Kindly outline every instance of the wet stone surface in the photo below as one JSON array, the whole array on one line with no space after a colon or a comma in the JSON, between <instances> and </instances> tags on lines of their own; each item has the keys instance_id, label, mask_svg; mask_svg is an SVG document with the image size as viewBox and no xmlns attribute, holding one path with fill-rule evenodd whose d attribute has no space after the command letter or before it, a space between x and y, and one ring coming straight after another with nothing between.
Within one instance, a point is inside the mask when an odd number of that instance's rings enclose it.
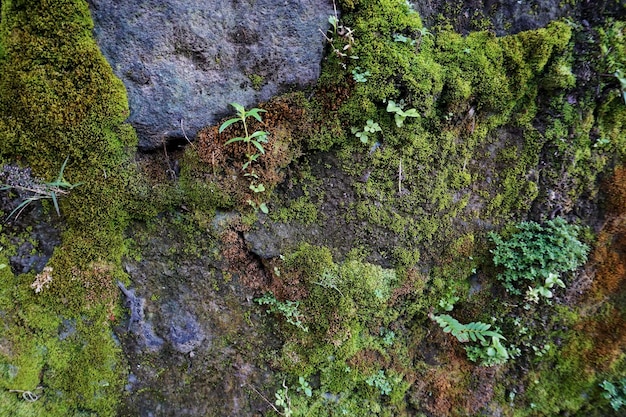
<instances>
[{"instance_id":1,"label":"wet stone surface","mask_svg":"<svg viewBox=\"0 0 626 417\"><path fill-rule=\"evenodd\" d=\"M242 286L237 275L230 275L222 271L222 261L209 233L193 242L193 253L189 253L189 237L167 219L158 222L158 230L149 232L138 225L132 228L142 260L125 260L125 267L130 279L126 292L131 296L121 294L127 301L126 317L115 330L120 340L129 366L126 386L127 396L121 415L147 416L228 416L257 415L258 410L265 410L268 406L251 387L267 394L275 386L270 368L263 358L273 349L278 349L281 343L266 328L264 322L267 317L262 309L252 301L255 295L249 288Z\"/></svg>"}]
</instances>

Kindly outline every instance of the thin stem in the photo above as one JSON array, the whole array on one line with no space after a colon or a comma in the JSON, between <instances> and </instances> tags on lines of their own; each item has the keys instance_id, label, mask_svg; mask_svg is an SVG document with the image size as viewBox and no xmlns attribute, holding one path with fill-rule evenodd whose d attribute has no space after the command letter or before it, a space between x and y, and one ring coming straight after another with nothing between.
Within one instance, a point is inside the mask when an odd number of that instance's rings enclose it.
<instances>
[{"instance_id":1,"label":"thin stem","mask_svg":"<svg viewBox=\"0 0 626 417\"><path fill-rule=\"evenodd\" d=\"M250 141L247 126L245 113L242 117L243 125L244 125L245 137L245 141L247 144L247 154L250 155Z\"/></svg>"},{"instance_id":2,"label":"thin stem","mask_svg":"<svg viewBox=\"0 0 626 417\"><path fill-rule=\"evenodd\" d=\"M274 404L273 404L263 395L252 385L248 383L246 385L248 386L256 393L275 410L278 414L283 415L275 406Z\"/></svg>"}]
</instances>

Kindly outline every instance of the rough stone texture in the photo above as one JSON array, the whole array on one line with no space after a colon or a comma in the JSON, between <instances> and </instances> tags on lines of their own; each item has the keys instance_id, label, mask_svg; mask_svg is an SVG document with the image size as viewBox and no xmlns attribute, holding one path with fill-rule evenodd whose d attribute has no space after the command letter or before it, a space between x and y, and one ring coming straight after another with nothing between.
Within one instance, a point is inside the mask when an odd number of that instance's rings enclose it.
<instances>
[{"instance_id":1,"label":"rough stone texture","mask_svg":"<svg viewBox=\"0 0 626 417\"><path fill-rule=\"evenodd\" d=\"M281 341L269 331L265 323L267 316L264 309L253 301L255 294L251 289L241 284L239 276L224 274L224 264L214 239L208 234L201 237L187 235L180 229L181 217L175 214L159 221L156 235L150 235L144 227L138 224L131 231L142 259L127 259L124 264L130 280L129 288L119 285L127 307L125 317L115 331L124 350L128 366L126 393L118 415L144 417L253 416L269 407L254 389L268 397L273 395L267 390L278 385L267 366L266 358L277 354ZM188 252L190 241L194 241L194 250Z\"/></svg>"},{"instance_id":2,"label":"rough stone texture","mask_svg":"<svg viewBox=\"0 0 626 417\"><path fill-rule=\"evenodd\" d=\"M128 90L131 112L129 120L139 133L141 149L152 149L171 139L184 139L181 120L188 137L192 138L200 128L214 123L232 112L227 103L238 102L249 107L293 87L302 88L313 84L319 75L325 40L318 28L328 28L327 17L333 13L332 1L324 0L260 0L253 2L233 0L187 1L165 0L133 1L89 0L95 27L94 32L103 53Z\"/></svg>"},{"instance_id":3,"label":"rough stone texture","mask_svg":"<svg viewBox=\"0 0 626 417\"><path fill-rule=\"evenodd\" d=\"M612 15L616 16L623 11L623 2L612 0L600 0L569 2L558 0L457 0L447 1L433 0L419 1L411 0L414 9L419 12L427 26L433 26L441 15L453 22L455 30L465 34L471 31L486 29L485 23L489 22L489 28L495 31L498 36L502 36L545 27L551 21L563 18L569 18L575 21L592 23Z\"/></svg>"}]
</instances>

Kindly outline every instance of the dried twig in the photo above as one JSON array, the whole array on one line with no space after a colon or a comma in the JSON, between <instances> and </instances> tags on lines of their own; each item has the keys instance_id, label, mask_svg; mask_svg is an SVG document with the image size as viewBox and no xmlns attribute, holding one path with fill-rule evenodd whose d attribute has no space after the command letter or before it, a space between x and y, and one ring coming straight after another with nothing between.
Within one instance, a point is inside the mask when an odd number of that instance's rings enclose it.
<instances>
[{"instance_id":1,"label":"dried twig","mask_svg":"<svg viewBox=\"0 0 626 417\"><path fill-rule=\"evenodd\" d=\"M21 390L13 389L8 391L11 393L19 393L25 401L30 402L34 402L38 400L41 396L34 393L34 392L26 390ZM43 387L39 386L35 389L40 391Z\"/></svg>"}]
</instances>

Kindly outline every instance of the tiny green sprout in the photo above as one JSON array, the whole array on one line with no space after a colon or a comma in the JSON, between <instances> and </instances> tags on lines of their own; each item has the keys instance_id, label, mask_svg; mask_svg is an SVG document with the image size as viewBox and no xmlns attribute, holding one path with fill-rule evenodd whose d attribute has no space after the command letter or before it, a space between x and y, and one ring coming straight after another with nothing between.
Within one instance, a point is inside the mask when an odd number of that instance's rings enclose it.
<instances>
[{"instance_id":1,"label":"tiny green sprout","mask_svg":"<svg viewBox=\"0 0 626 417\"><path fill-rule=\"evenodd\" d=\"M599 138L593 146L595 148L601 148L611 143L611 140L607 138ZM625 100L626 102L626 98L625 96Z\"/></svg>"},{"instance_id":2,"label":"tiny green sprout","mask_svg":"<svg viewBox=\"0 0 626 417\"><path fill-rule=\"evenodd\" d=\"M289 398L288 389L283 380L283 388L278 390L275 394L275 405L283 409L282 413L279 412L282 416L287 417L292 417L293 413L291 402L291 399ZM276 409L277 413L279 411Z\"/></svg>"},{"instance_id":3,"label":"tiny green sprout","mask_svg":"<svg viewBox=\"0 0 626 417\"><path fill-rule=\"evenodd\" d=\"M264 184L262 183L259 184L251 183L249 187L253 192L258 193L264 192L266 190Z\"/></svg>"},{"instance_id":4,"label":"tiny green sprout","mask_svg":"<svg viewBox=\"0 0 626 417\"><path fill-rule=\"evenodd\" d=\"M566 287L564 282L560 279L558 275L553 273L549 273L545 280L544 286L538 286L535 288L529 286L525 296L527 301L537 303L540 296L549 299L553 297L552 288L556 285L562 288Z\"/></svg>"},{"instance_id":5,"label":"tiny green sprout","mask_svg":"<svg viewBox=\"0 0 626 417\"><path fill-rule=\"evenodd\" d=\"M454 305L458 300L459 302L459 296L450 295L445 298L440 299L438 304L444 311L449 312L453 310L454 309Z\"/></svg>"},{"instance_id":6,"label":"tiny green sprout","mask_svg":"<svg viewBox=\"0 0 626 417\"><path fill-rule=\"evenodd\" d=\"M432 38L433 34L425 27L422 27L419 31L420 37L429 36L431 36Z\"/></svg>"},{"instance_id":7,"label":"tiny green sprout","mask_svg":"<svg viewBox=\"0 0 626 417\"><path fill-rule=\"evenodd\" d=\"M352 133L358 138L359 138L362 143L367 144L369 141L369 137L377 132L381 132L382 130L378 123L374 122L372 119L368 119L362 131L358 128L354 127L351 128Z\"/></svg>"},{"instance_id":8,"label":"tiny green sprout","mask_svg":"<svg viewBox=\"0 0 626 417\"><path fill-rule=\"evenodd\" d=\"M419 33L419 37L417 41L417 46L415 46L419 49L421 45L422 40L427 36L429 36L433 37L433 35L426 27L422 27L418 32Z\"/></svg>"},{"instance_id":9,"label":"tiny green sprout","mask_svg":"<svg viewBox=\"0 0 626 417\"><path fill-rule=\"evenodd\" d=\"M394 119L397 127L402 127L406 118L409 117L417 118L421 116L416 109L412 108L404 111L402 106L391 100L387 104L387 112L394 113Z\"/></svg>"},{"instance_id":10,"label":"tiny green sprout","mask_svg":"<svg viewBox=\"0 0 626 417\"><path fill-rule=\"evenodd\" d=\"M371 76L371 73L367 70L362 72L361 67L357 66L356 68L352 70L353 80L354 78L355 82L363 83L367 82L367 77Z\"/></svg>"},{"instance_id":11,"label":"tiny green sprout","mask_svg":"<svg viewBox=\"0 0 626 417\"><path fill-rule=\"evenodd\" d=\"M304 393L307 397L311 397L312 395L312 389L310 385L305 379L304 377L300 376L298 380L299 386L297 389L298 392L304 392Z\"/></svg>"},{"instance_id":12,"label":"tiny green sprout","mask_svg":"<svg viewBox=\"0 0 626 417\"><path fill-rule=\"evenodd\" d=\"M269 213L269 209L266 204L267 203L262 203L258 204L252 200L248 199L250 200L247 200L247 203L256 211L260 210L262 213L267 214Z\"/></svg>"},{"instance_id":13,"label":"tiny green sprout","mask_svg":"<svg viewBox=\"0 0 626 417\"><path fill-rule=\"evenodd\" d=\"M394 34L393 37L395 42L407 43L408 44L412 46L414 46L415 45L417 41L413 39L407 37L401 34Z\"/></svg>"}]
</instances>

